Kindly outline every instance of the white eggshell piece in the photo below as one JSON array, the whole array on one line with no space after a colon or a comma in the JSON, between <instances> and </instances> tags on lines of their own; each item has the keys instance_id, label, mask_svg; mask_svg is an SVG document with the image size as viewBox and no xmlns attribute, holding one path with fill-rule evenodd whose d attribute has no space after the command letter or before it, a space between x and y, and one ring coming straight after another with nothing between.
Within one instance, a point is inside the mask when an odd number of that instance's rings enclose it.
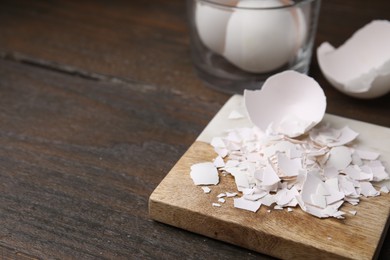
<instances>
[{"instance_id":1,"label":"white eggshell piece","mask_svg":"<svg viewBox=\"0 0 390 260\"><path fill-rule=\"evenodd\" d=\"M328 168L329 167L333 167L337 169L338 170L343 170L352 162L351 151L348 147L342 146L337 146L339 147L334 147L330 150L329 154L329 158L326 164Z\"/></svg>"},{"instance_id":2,"label":"white eggshell piece","mask_svg":"<svg viewBox=\"0 0 390 260\"><path fill-rule=\"evenodd\" d=\"M234 201L234 207L254 212L258 212L257 211L260 207L261 206L261 202L259 201L253 201L247 200L243 198L235 198Z\"/></svg>"},{"instance_id":3,"label":"white eggshell piece","mask_svg":"<svg viewBox=\"0 0 390 260\"><path fill-rule=\"evenodd\" d=\"M280 179L277 174L269 164L268 164L264 170L263 172L262 179L262 185L269 186L271 186L277 184L280 180Z\"/></svg>"},{"instance_id":4,"label":"white eggshell piece","mask_svg":"<svg viewBox=\"0 0 390 260\"><path fill-rule=\"evenodd\" d=\"M262 198L268 194L267 192L263 192L263 193L256 194L244 195L243 197L247 200L256 201Z\"/></svg>"},{"instance_id":5,"label":"white eggshell piece","mask_svg":"<svg viewBox=\"0 0 390 260\"><path fill-rule=\"evenodd\" d=\"M205 186L206 187L201 187L203 191L203 192L207 194L211 192L211 189L209 187Z\"/></svg>"},{"instance_id":6,"label":"white eggshell piece","mask_svg":"<svg viewBox=\"0 0 390 260\"><path fill-rule=\"evenodd\" d=\"M383 186L380 188L380 192L387 193L385 194L389 193L389 189L385 186Z\"/></svg>"},{"instance_id":7,"label":"white eggshell piece","mask_svg":"<svg viewBox=\"0 0 390 260\"><path fill-rule=\"evenodd\" d=\"M303 13L299 7L293 7L282 9L270 9L260 10L255 8L279 7L287 4L282 1L277 0L259 1L250 0L246 1L238 1L237 8L230 18L227 25L225 49L223 56L229 61L241 69L246 71L255 73L268 72L276 69L286 64L294 56L304 40L306 36L306 25ZM244 8L254 8L252 10Z\"/></svg>"},{"instance_id":8,"label":"white eggshell piece","mask_svg":"<svg viewBox=\"0 0 390 260\"><path fill-rule=\"evenodd\" d=\"M215 167L220 168L225 166L225 163L221 156L217 156L214 160L213 163Z\"/></svg>"},{"instance_id":9,"label":"white eggshell piece","mask_svg":"<svg viewBox=\"0 0 390 260\"><path fill-rule=\"evenodd\" d=\"M344 93L355 97L364 98L373 98L381 96L389 92L390 88L390 22L383 20L375 20L355 32L353 36L337 49L326 42L322 43L317 50L317 56L321 70L329 82L335 87Z\"/></svg>"},{"instance_id":10,"label":"white eggshell piece","mask_svg":"<svg viewBox=\"0 0 390 260\"><path fill-rule=\"evenodd\" d=\"M355 151L361 159L368 160L374 160L379 159L377 158L381 155L377 152L370 151L364 150L360 150L359 149L355 150Z\"/></svg>"},{"instance_id":11,"label":"white eggshell piece","mask_svg":"<svg viewBox=\"0 0 390 260\"><path fill-rule=\"evenodd\" d=\"M301 195L302 201L306 204L312 204L313 206L312 195L312 194L316 194L317 188L318 190L318 185L322 184L322 181L314 174L308 173L304 184L302 188Z\"/></svg>"},{"instance_id":12,"label":"white eggshell piece","mask_svg":"<svg viewBox=\"0 0 390 260\"><path fill-rule=\"evenodd\" d=\"M235 171L235 172L231 174L234 176L236 185L238 191L243 191L243 189L248 188L249 188L249 183L247 177L245 173L241 171Z\"/></svg>"},{"instance_id":13,"label":"white eggshell piece","mask_svg":"<svg viewBox=\"0 0 390 260\"><path fill-rule=\"evenodd\" d=\"M224 203L227 201L223 198L219 198L218 201L220 203Z\"/></svg>"},{"instance_id":14,"label":"white eggshell piece","mask_svg":"<svg viewBox=\"0 0 390 260\"><path fill-rule=\"evenodd\" d=\"M204 2L205 1L196 1L195 19L195 23L197 30L199 36L204 45L211 50L219 54L222 54L224 50L226 30L228 21L232 13L231 9L225 8L221 6ZM235 5L236 1L221 1L220 0L221 4L229 5Z\"/></svg>"},{"instance_id":15,"label":"white eggshell piece","mask_svg":"<svg viewBox=\"0 0 390 260\"><path fill-rule=\"evenodd\" d=\"M356 210L352 210L347 212L351 213L350 214L355 216L357 213L357 211Z\"/></svg>"},{"instance_id":16,"label":"white eggshell piece","mask_svg":"<svg viewBox=\"0 0 390 260\"><path fill-rule=\"evenodd\" d=\"M213 163L209 162L205 162L203 163L198 163L191 166L191 170L190 175L195 185L215 185L219 183L219 177L218 172L216 168Z\"/></svg>"},{"instance_id":17,"label":"white eggshell piece","mask_svg":"<svg viewBox=\"0 0 390 260\"><path fill-rule=\"evenodd\" d=\"M230 193L232 192L226 192L226 197L228 197L228 198L237 196L237 193L235 192Z\"/></svg>"},{"instance_id":18,"label":"white eggshell piece","mask_svg":"<svg viewBox=\"0 0 390 260\"><path fill-rule=\"evenodd\" d=\"M326 98L322 89L314 79L303 74L293 71L286 71L268 78L265 82L261 90L245 90L244 93L245 104L249 117L253 124L260 128L264 132L270 127L273 132L285 135L291 137L296 137L305 133L321 121L325 113L326 105Z\"/></svg>"},{"instance_id":19,"label":"white eggshell piece","mask_svg":"<svg viewBox=\"0 0 390 260\"><path fill-rule=\"evenodd\" d=\"M231 111L231 112L228 117L228 119L241 119L245 117L241 114L241 113L236 110L235 110Z\"/></svg>"},{"instance_id":20,"label":"white eggshell piece","mask_svg":"<svg viewBox=\"0 0 390 260\"><path fill-rule=\"evenodd\" d=\"M376 196L380 195L380 192L376 190L370 182L360 182L361 194L365 196L365 197Z\"/></svg>"},{"instance_id":21,"label":"white eggshell piece","mask_svg":"<svg viewBox=\"0 0 390 260\"><path fill-rule=\"evenodd\" d=\"M354 140L358 135L358 133L354 131L347 126L346 126L340 130L340 135L337 140L328 144L329 147L344 145Z\"/></svg>"},{"instance_id":22,"label":"white eggshell piece","mask_svg":"<svg viewBox=\"0 0 390 260\"><path fill-rule=\"evenodd\" d=\"M300 158L290 159L283 153L278 153L277 157L278 159L278 168L282 171L284 175L289 176L297 176L302 168L302 164L301 163L302 159Z\"/></svg>"}]
</instances>

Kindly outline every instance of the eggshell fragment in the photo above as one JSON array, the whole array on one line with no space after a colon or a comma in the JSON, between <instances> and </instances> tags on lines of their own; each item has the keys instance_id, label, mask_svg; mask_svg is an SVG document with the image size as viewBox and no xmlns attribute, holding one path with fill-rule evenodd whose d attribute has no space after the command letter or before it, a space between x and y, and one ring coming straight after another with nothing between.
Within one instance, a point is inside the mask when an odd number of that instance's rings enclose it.
<instances>
[{"instance_id":1,"label":"eggshell fragment","mask_svg":"<svg viewBox=\"0 0 390 260\"><path fill-rule=\"evenodd\" d=\"M283 9L270 9L260 10L255 8L280 7L287 4L283 1L275 0L261 1L247 0L238 2L236 11L232 14L228 22L226 33L226 41L225 50L223 54L226 59L243 70L256 73L272 71L286 64L294 56L301 45L305 37L306 25L303 14L300 8L294 7Z\"/></svg>"},{"instance_id":2,"label":"eggshell fragment","mask_svg":"<svg viewBox=\"0 0 390 260\"><path fill-rule=\"evenodd\" d=\"M360 29L340 47L336 49L327 42L322 43L317 50L317 56L321 70L326 78L335 88L348 95L360 98L374 98L384 95L390 91L390 22L383 20L375 20Z\"/></svg>"},{"instance_id":3,"label":"eggshell fragment","mask_svg":"<svg viewBox=\"0 0 390 260\"><path fill-rule=\"evenodd\" d=\"M354 131L347 126L346 126L341 129L331 129L330 130L328 126L323 126L322 128L316 129L310 132L310 138L316 143L330 147L332 147L344 145L353 141L358 135L358 133Z\"/></svg>"},{"instance_id":4,"label":"eggshell fragment","mask_svg":"<svg viewBox=\"0 0 390 260\"><path fill-rule=\"evenodd\" d=\"M326 167L333 167L337 169L338 170L343 170L350 164L352 160L351 153L350 149L344 146L337 146L339 147L334 147L330 150L329 155L330 155L326 165L328 166Z\"/></svg>"},{"instance_id":5,"label":"eggshell fragment","mask_svg":"<svg viewBox=\"0 0 390 260\"><path fill-rule=\"evenodd\" d=\"M283 134L290 137L296 137L305 133L321 121L325 113L326 103L326 98L322 89L314 79L303 74L293 71L287 71L277 74L267 79L264 84L261 90L245 90L244 93L245 104L249 117L253 124L265 132L269 126L271 131L278 134Z\"/></svg>"},{"instance_id":6,"label":"eggshell fragment","mask_svg":"<svg viewBox=\"0 0 390 260\"><path fill-rule=\"evenodd\" d=\"M231 111L231 112L228 117L228 119L240 119L245 117L239 112L235 110Z\"/></svg>"},{"instance_id":7,"label":"eggshell fragment","mask_svg":"<svg viewBox=\"0 0 390 260\"><path fill-rule=\"evenodd\" d=\"M258 212L257 211L260 207L261 206L261 202L259 201L250 201L243 198L235 198L234 201L234 207L254 212Z\"/></svg>"},{"instance_id":8,"label":"eggshell fragment","mask_svg":"<svg viewBox=\"0 0 390 260\"><path fill-rule=\"evenodd\" d=\"M387 193L389 193L389 189L385 186L383 186L380 188L380 192Z\"/></svg>"},{"instance_id":9,"label":"eggshell fragment","mask_svg":"<svg viewBox=\"0 0 390 260\"><path fill-rule=\"evenodd\" d=\"M190 175L195 185L215 185L219 183L219 179L218 172L215 166L210 162L206 162L202 163L198 163L191 166L191 170Z\"/></svg>"},{"instance_id":10,"label":"eggshell fragment","mask_svg":"<svg viewBox=\"0 0 390 260\"><path fill-rule=\"evenodd\" d=\"M211 192L211 189L209 187L205 186L206 187L201 187L203 191L203 192L207 194Z\"/></svg>"}]
</instances>

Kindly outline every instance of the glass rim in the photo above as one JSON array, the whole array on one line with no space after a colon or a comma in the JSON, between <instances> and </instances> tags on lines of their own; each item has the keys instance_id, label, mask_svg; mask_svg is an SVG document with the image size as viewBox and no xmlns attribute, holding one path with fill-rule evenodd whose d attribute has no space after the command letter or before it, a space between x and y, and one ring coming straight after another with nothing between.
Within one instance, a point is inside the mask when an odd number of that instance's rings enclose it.
<instances>
[{"instance_id":1,"label":"glass rim","mask_svg":"<svg viewBox=\"0 0 390 260\"><path fill-rule=\"evenodd\" d=\"M201 2L208 3L208 4L223 8L235 9L240 10L270 10L287 9L289 8L298 6L312 2L319 1L321 0L298 0L288 4L284 4L285 1L282 0L280 1L282 5L266 7L238 7L234 5L220 2L222 1L210 0L194 0L197 2ZM267 1L269 0L264 0Z\"/></svg>"}]
</instances>

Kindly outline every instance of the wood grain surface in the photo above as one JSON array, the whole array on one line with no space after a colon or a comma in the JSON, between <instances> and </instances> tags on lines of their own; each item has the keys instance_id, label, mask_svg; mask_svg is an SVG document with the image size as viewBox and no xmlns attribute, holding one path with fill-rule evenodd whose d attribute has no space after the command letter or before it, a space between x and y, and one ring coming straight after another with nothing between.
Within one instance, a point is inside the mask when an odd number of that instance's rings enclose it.
<instances>
[{"instance_id":1,"label":"wood grain surface","mask_svg":"<svg viewBox=\"0 0 390 260\"><path fill-rule=\"evenodd\" d=\"M191 63L184 0L120 1L2 0L0 10L0 258L7 259L205 259L266 259L270 257L152 221L148 215L147 201L151 193L199 134L206 124L230 96L210 89L197 78ZM326 40L337 46L359 28L373 19L390 19L390 2L386 0L363 1L349 0L343 1L323 0L316 45ZM349 98L333 89L324 79L313 56L310 74L318 80L328 97L327 112L390 127L390 108L389 95L376 100L364 101ZM390 258L390 239L386 239L379 258Z\"/></svg>"},{"instance_id":2,"label":"wood grain surface","mask_svg":"<svg viewBox=\"0 0 390 260\"><path fill-rule=\"evenodd\" d=\"M232 175L224 176L220 174L220 182L217 186L210 185L211 193L205 194L199 186L194 185L189 173L190 168L194 163L211 162L216 156L212 145L196 140L150 196L149 209L151 217L155 220L247 248L283 259L374 259L378 246L380 247L383 230L387 228L387 222L390 211L390 194L367 199L362 198L358 206L352 206L345 202L341 209L346 212L354 209L358 212L356 216L347 216L344 220L330 219L319 219L302 211L299 207L295 207L291 213L286 210L272 210L268 212L272 207L261 206L259 211L255 213L234 208L233 203L233 198L226 198L226 203L220 203L221 207L213 207L211 203L218 203L217 195L221 193L238 191Z\"/></svg>"}]
</instances>

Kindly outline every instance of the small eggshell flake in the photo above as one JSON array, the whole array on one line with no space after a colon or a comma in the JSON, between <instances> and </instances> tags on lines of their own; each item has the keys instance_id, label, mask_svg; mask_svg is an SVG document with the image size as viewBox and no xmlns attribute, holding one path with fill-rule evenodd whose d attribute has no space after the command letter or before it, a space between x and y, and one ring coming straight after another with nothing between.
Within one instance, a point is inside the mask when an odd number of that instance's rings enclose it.
<instances>
[{"instance_id":1,"label":"small eggshell flake","mask_svg":"<svg viewBox=\"0 0 390 260\"><path fill-rule=\"evenodd\" d=\"M251 122L265 132L271 124L272 132L276 133L283 134L289 137L296 137L305 133L321 121L325 113L326 103L326 98L322 89L314 79L303 74L293 71L286 71L268 78L264 84L261 90L244 90L245 105Z\"/></svg>"},{"instance_id":2,"label":"small eggshell flake","mask_svg":"<svg viewBox=\"0 0 390 260\"><path fill-rule=\"evenodd\" d=\"M283 207L278 205L275 205L274 208L276 210L283 210Z\"/></svg>"},{"instance_id":3,"label":"small eggshell flake","mask_svg":"<svg viewBox=\"0 0 390 260\"><path fill-rule=\"evenodd\" d=\"M348 147L344 146L337 146L339 147L334 147L330 150L329 155L330 155L328 160L326 164L329 167L333 167L337 169L338 170L342 170L346 168L351 163L352 159L351 155L351 151Z\"/></svg>"},{"instance_id":4,"label":"small eggshell flake","mask_svg":"<svg viewBox=\"0 0 390 260\"><path fill-rule=\"evenodd\" d=\"M222 198L227 196L226 195L225 193L221 193L217 195L218 198Z\"/></svg>"},{"instance_id":5,"label":"small eggshell flake","mask_svg":"<svg viewBox=\"0 0 390 260\"><path fill-rule=\"evenodd\" d=\"M231 111L231 112L228 117L228 119L240 119L245 117L242 115L242 114L235 110Z\"/></svg>"},{"instance_id":6,"label":"small eggshell flake","mask_svg":"<svg viewBox=\"0 0 390 260\"><path fill-rule=\"evenodd\" d=\"M245 173L240 171L238 171L231 175L233 175L235 179L235 181L237 188L238 191L242 191L246 188L249 188L249 184L248 179Z\"/></svg>"},{"instance_id":7,"label":"small eggshell flake","mask_svg":"<svg viewBox=\"0 0 390 260\"><path fill-rule=\"evenodd\" d=\"M234 201L234 207L254 212L258 212L257 211L260 207L261 206L261 202L259 201L250 201L243 198L235 198Z\"/></svg>"},{"instance_id":8,"label":"small eggshell flake","mask_svg":"<svg viewBox=\"0 0 390 260\"><path fill-rule=\"evenodd\" d=\"M387 193L389 193L389 188L388 190L387 186L383 185L385 186L383 186L380 188L380 192Z\"/></svg>"},{"instance_id":9,"label":"small eggshell flake","mask_svg":"<svg viewBox=\"0 0 390 260\"><path fill-rule=\"evenodd\" d=\"M324 175L327 179L331 179L335 177L339 174L336 168L332 166L328 167L325 167L324 170Z\"/></svg>"},{"instance_id":10,"label":"small eggshell flake","mask_svg":"<svg viewBox=\"0 0 390 260\"><path fill-rule=\"evenodd\" d=\"M355 216L357 213L357 211L356 210L352 210L348 212L350 213L350 214Z\"/></svg>"},{"instance_id":11,"label":"small eggshell flake","mask_svg":"<svg viewBox=\"0 0 390 260\"><path fill-rule=\"evenodd\" d=\"M225 148L226 146L223 140L221 139L223 138L218 137L214 137L211 142L211 145L216 148Z\"/></svg>"},{"instance_id":12,"label":"small eggshell flake","mask_svg":"<svg viewBox=\"0 0 390 260\"><path fill-rule=\"evenodd\" d=\"M359 134L346 126L340 130L340 135L335 141L328 143L329 148L330 147L339 146L349 143L355 139L358 135Z\"/></svg>"},{"instance_id":13,"label":"small eggshell flake","mask_svg":"<svg viewBox=\"0 0 390 260\"><path fill-rule=\"evenodd\" d=\"M232 192L226 192L226 197L228 197L228 198L237 196L237 193L236 192L230 193Z\"/></svg>"},{"instance_id":14,"label":"small eggshell flake","mask_svg":"<svg viewBox=\"0 0 390 260\"><path fill-rule=\"evenodd\" d=\"M312 198L312 194L316 194L317 189L318 187L322 182L319 178L314 175L316 174L309 174L311 173L307 174L306 180L302 188L301 195L302 200L304 203L313 204Z\"/></svg>"},{"instance_id":15,"label":"small eggshell flake","mask_svg":"<svg viewBox=\"0 0 390 260\"><path fill-rule=\"evenodd\" d=\"M359 150L359 149L355 151L361 159L368 160L377 160L380 154L376 152L369 151L363 150Z\"/></svg>"},{"instance_id":16,"label":"small eggshell flake","mask_svg":"<svg viewBox=\"0 0 390 260\"><path fill-rule=\"evenodd\" d=\"M217 156L214 160L213 163L215 167L220 168L225 166L225 163L221 156Z\"/></svg>"},{"instance_id":17,"label":"small eggshell flake","mask_svg":"<svg viewBox=\"0 0 390 260\"><path fill-rule=\"evenodd\" d=\"M280 179L277 174L274 170L271 165L268 164L264 170L263 174L262 175L262 185L269 186L271 186L277 184L280 180Z\"/></svg>"},{"instance_id":18,"label":"small eggshell flake","mask_svg":"<svg viewBox=\"0 0 390 260\"><path fill-rule=\"evenodd\" d=\"M208 187L201 187L203 191L203 192L207 194L211 192L211 189Z\"/></svg>"},{"instance_id":19,"label":"small eggshell flake","mask_svg":"<svg viewBox=\"0 0 390 260\"><path fill-rule=\"evenodd\" d=\"M219 197L218 202L223 203L225 203L225 199L224 198L220 198Z\"/></svg>"},{"instance_id":20,"label":"small eggshell flake","mask_svg":"<svg viewBox=\"0 0 390 260\"><path fill-rule=\"evenodd\" d=\"M320 67L324 75L331 84L339 90L348 95L360 98L374 98L384 95L390 91L390 22L383 20L375 20L355 32L353 36L337 49L326 42L321 44L317 50L317 56Z\"/></svg>"},{"instance_id":21,"label":"small eggshell flake","mask_svg":"<svg viewBox=\"0 0 390 260\"><path fill-rule=\"evenodd\" d=\"M278 166L286 176L296 176L298 175L300 170L301 170L301 158L290 159L283 153L279 153L277 157L278 159Z\"/></svg>"},{"instance_id":22,"label":"small eggshell flake","mask_svg":"<svg viewBox=\"0 0 390 260\"><path fill-rule=\"evenodd\" d=\"M380 192L376 190L370 182L360 182L361 194L365 196L366 197L375 196L377 196L381 193Z\"/></svg>"},{"instance_id":23,"label":"small eggshell flake","mask_svg":"<svg viewBox=\"0 0 390 260\"><path fill-rule=\"evenodd\" d=\"M219 177L218 172L215 166L210 162L203 162L205 163L200 163L192 165L190 175L195 185L215 185L219 183Z\"/></svg>"}]
</instances>

